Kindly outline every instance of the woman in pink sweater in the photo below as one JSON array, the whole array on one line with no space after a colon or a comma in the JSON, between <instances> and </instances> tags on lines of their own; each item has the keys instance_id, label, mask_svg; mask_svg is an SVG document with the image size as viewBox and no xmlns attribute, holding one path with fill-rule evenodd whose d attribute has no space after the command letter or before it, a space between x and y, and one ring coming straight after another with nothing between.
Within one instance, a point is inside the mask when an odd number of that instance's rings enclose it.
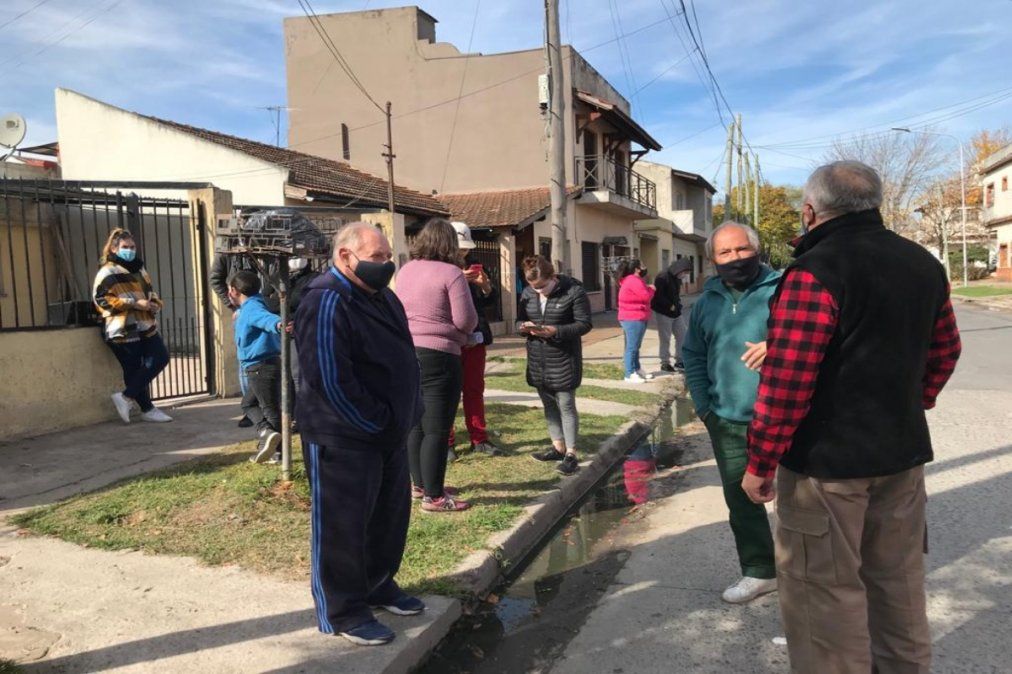
<instances>
[{"instance_id":1,"label":"woman in pink sweater","mask_svg":"<svg viewBox=\"0 0 1012 674\"><path fill-rule=\"evenodd\" d=\"M651 313L650 305L655 291L653 287L646 284L644 279L646 272L637 258L621 262L618 269L618 318L625 337L624 365L625 381L629 383L642 383L654 377L642 371L639 358L639 352Z\"/></svg>"},{"instance_id":2,"label":"woman in pink sweater","mask_svg":"<svg viewBox=\"0 0 1012 674\"><path fill-rule=\"evenodd\" d=\"M449 221L435 218L428 221L412 244L411 261L402 267L396 279L396 293L405 309L420 368L422 393L425 410L421 420L408 436L409 465L413 484L413 496L422 498L422 509L431 512L452 512L468 509L469 503L456 499L456 490L444 485L448 456L447 445L461 396L462 378L461 348L468 343L477 326L478 320L466 278L457 263L458 251L457 235Z\"/></svg>"}]
</instances>

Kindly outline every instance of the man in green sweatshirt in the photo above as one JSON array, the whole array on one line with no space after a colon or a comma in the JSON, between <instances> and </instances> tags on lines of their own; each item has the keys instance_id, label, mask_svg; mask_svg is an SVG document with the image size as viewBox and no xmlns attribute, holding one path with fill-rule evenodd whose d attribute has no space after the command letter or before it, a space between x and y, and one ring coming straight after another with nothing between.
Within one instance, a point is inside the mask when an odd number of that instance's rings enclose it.
<instances>
[{"instance_id":1,"label":"man in green sweatshirt","mask_svg":"<svg viewBox=\"0 0 1012 674\"><path fill-rule=\"evenodd\" d=\"M718 275L705 282L703 294L693 306L683 352L686 381L698 415L705 424L712 442L743 577L725 590L721 597L729 603L744 603L777 589L774 546L765 507L750 501L741 486L747 462L747 430L752 417L759 381L758 370L765 355L765 342L770 300L778 284L780 274L760 262L758 234L750 227L734 222L727 222L714 229L705 243L706 254L715 265Z\"/></svg>"}]
</instances>

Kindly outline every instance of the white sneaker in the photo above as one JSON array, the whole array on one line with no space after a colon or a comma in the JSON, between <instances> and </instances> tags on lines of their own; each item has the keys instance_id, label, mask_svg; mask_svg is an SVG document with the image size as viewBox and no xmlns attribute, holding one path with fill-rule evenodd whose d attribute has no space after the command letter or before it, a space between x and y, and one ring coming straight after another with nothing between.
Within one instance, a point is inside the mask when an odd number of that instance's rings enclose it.
<instances>
[{"instance_id":1,"label":"white sneaker","mask_svg":"<svg viewBox=\"0 0 1012 674\"><path fill-rule=\"evenodd\" d=\"M742 577L737 583L727 588L722 595L722 599L726 602L736 604L746 603L760 596L777 590L777 581L775 578L771 579L762 579L750 577Z\"/></svg>"},{"instance_id":2,"label":"white sneaker","mask_svg":"<svg viewBox=\"0 0 1012 674\"><path fill-rule=\"evenodd\" d=\"M636 373L645 380L648 381L654 379L654 375L646 372L642 370L640 370Z\"/></svg>"},{"instance_id":3,"label":"white sneaker","mask_svg":"<svg viewBox=\"0 0 1012 674\"><path fill-rule=\"evenodd\" d=\"M117 412L124 423L130 423L130 418L131 402L120 392L112 394L111 398L117 411Z\"/></svg>"},{"instance_id":4,"label":"white sneaker","mask_svg":"<svg viewBox=\"0 0 1012 674\"><path fill-rule=\"evenodd\" d=\"M627 383L636 384L640 384L645 383L646 379L645 379L639 374L634 372L623 379Z\"/></svg>"},{"instance_id":5,"label":"white sneaker","mask_svg":"<svg viewBox=\"0 0 1012 674\"><path fill-rule=\"evenodd\" d=\"M174 419L158 408L154 407L147 412L141 414L142 421L161 423L170 422Z\"/></svg>"}]
</instances>

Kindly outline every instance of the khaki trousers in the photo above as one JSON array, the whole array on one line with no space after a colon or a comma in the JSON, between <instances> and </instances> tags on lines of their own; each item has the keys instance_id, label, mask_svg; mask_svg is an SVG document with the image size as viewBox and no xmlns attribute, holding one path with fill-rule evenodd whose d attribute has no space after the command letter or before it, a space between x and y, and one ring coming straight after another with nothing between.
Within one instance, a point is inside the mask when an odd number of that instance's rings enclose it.
<instances>
[{"instance_id":1,"label":"khaki trousers","mask_svg":"<svg viewBox=\"0 0 1012 674\"><path fill-rule=\"evenodd\" d=\"M924 467L919 467L886 477L826 481L795 473L781 466L778 470L775 539L779 599L792 670L807 674L863 673L901 674L930 672L931 640L926 614L924 556L926 545Z\"/></svg>"}]
</instances>

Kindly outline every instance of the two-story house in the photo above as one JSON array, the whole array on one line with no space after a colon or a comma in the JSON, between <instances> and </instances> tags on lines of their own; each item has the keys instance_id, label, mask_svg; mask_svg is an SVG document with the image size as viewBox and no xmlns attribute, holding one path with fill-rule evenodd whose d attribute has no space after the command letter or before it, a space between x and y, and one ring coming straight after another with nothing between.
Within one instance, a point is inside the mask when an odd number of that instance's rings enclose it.
<instances>
[{"instance_id":1,"label":"two-story house","mask_svg":"<svg viewBox=\"0 0 1012 674\"><path fill-rule=\"evenodd\" d=\"M639 242L639 259L654 273L667 268L674 260L688 258L692 264L692 272L685 286L686 293L700 290L706 277L712 273L704 248L705 239L713 229L712 212L712 199L717 190L699 174L679 170L666 165L640 160L636 168L657 186L657 218L637 220L635 228Z\"/></svg>"},{"instance_id":2,"label":"two-story house","mask_svg":"<svg viewBox=\"0 0 1012 674\"><path fill-rule=\"evenodd\" d=\"M541 78L545 71L544 48L493 54L466 54L451 44L436 42L436 19L414 6L319 16L320 21L363 87L378 102L392 101L396 182L435 196L449 207L453 218L470 224L500 287L503 303L492 319L510 325L517 288L516 270L523 256L550 252L547 110ZM636 245L633 222L656 216L656 186L636 169L638 157L661 146L631 117L629 103L569 45L562 50L565 103L568 256L571 274L583 281L596 311L611 305L606 286L606 258L629 254ZM367 98L336 62L307 18L285 19L290 145L311 153L356 164L366 171L384 171L382 151L387 136L384 114Z\"/></svg>"},{"instance_id":3,"label":"two-story house","mask_svg":"<svg viewBox=\"0 0 1012 674\"><path fill-rule=\"evenodd\" d=\"M982 220L987 228L994 231L996 236L997 264L997 278L1006 281L1012 281L1012 192L1009 185L1012 180L1012 143L986 158L981 169L982 209Z\"/></svg>"}]
</instances>

